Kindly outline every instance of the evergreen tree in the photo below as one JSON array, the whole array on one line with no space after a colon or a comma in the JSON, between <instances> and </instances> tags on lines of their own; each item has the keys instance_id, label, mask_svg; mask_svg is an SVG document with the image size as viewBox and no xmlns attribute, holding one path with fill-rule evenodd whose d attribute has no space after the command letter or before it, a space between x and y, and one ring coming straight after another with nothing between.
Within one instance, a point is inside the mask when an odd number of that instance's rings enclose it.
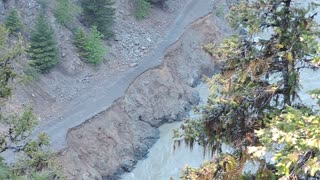
<instances>
[{"instance_id":1,"label":"evergreen tree","mask_svg":"<svg viewBox=\"0 0 320 180\"><path fill-rule=\"evenodd\" d=\"M78 49L79 54L81 58L85 61L96 65L101 63L102 62L107 51L104 45L102 40L103 36L97 29L94 25L91 29L90 34L87 36L84 30L80 29L76 32L75 37L75 44Z\"/></svg>"},{"instance_id":2,"label":"evergreen tree","mask_svg":"<svg viewBox=\"0 0 320 180\"><path fill-rule=\"evenodd\" d=\"M47 21L43 13L41 13L38 17L30 39L30 47L28 51L31 61L30 65L40 72L42 73L46 72L51 68L56 65L59 61L58 49L56 41L55 42L54 32Z\"/></svg>"},{"instance_id":3,"label":"evergreen tree","mask_svg":"<svg viewBox=\"0 0 320 180\"><path fill-rule=\"evenodd\" d=\"M216 160L198 169L188 169L184 173L185 179L191 176L198 177L206 177L206 172L210 172L210 179L229 179L233 177L240 177L247 162L253 160L259 160L259 169L255 176L256 179L272 179L276 177L283 179L298 179L302 176L319 178L320 162L320 113L300 100L297 93L300 87L299 77L301 69L317 69L320 61L319 25L315 20L316 13L309 12L315 8L315 4L310 4L308 8L303 8L291 0L278 0L248 1L244 0L238 5L232 7L230 16L231 24L234 28L244 28L248 30L247 35L234 35L226 39L220 46L216 47L212 44L204 48L218 58L222 64L221 72L208 80L210 87L210 95L207 102L208 104L200 109L202 116L199 120L188 120L179 131L174 131L177 142L183 140L191 146L196 142L207 148L214 153L218 152ZM221 151L223 143L233 146L236 150L231 154L226 154ZM267 150L273 153L275 163L271 164L263 158ZM271 35L256 42L255 37L262 33L266 33L267 28ZM312 92L319 95L319 90Z\"/></svg>"},{"instance_id":4,"label":"evergreen tree","mask_svg":"<svg viewBox=\"0 0 320 180\"><path fill-rule=\"evenodd\" d=\"M82 0L80 1L82 6L85 20L89 23L90 26L96 26L99 32L103 34L105 38L109 38L113 36L114 34L112 29L113 21L114 21L115 9L112 7L114 3L113 0Z\"/></svg>"},{"instance_id":5,"label":"evergreen tree","mask_svg":"<svg viewBox=\"0 0 320 180\"><path fill-rule=\"evenodd\" d=\"M76 19L79 15L81 11L81 9L80 7L69 0L58 0L55 2L54 9L54 14L56 18L57 22L61 23L60 24L69 28L72 28L74 25Z\"/></svg>"},{"instance_id":6,"label":"evergreen tree","mask_svg":"<svg viewBox=\"0 0 320 180\"><path fill-rule=\"evenodd\" d=\"M135 16L137 19L141 19L145 18L149 15L151 6L151 3L147 0L136 0Z\"/></svg>"},{"instance_id":7,"label":"evergreen tree","mask_svg":"<svg viewBox=\"0 0 320 180\"><path fill-rule=\"evenodd\" d=\"M22 24L19 18L18 14L16 10L12 10L10 11L5 23L6 27L10 32L10 33L15 34L21 31L22 29Z\"/></svg>"},{"instance_id":8,"label":"evergreen tree","mask_svg":"<svg viewBox=\"0 0 320 180\"><path fill-rule=\"evenodd\" d=\"M88 39L88 37L87 37L86 33L83 28L79 28L76 32L75 34L75 38L74 43L78 50L78 54L79 52L80 57L85 59L87 57L89 52L86 50L86 46Z\"/></svg>"},{"instance_id":9,"label":"evergreen tree","mask_svg":"<svg viewBox=\"0 0 320 180\"><path fill-rule=\"evenodd\" d=\"M103 36L97 29L95 26L93 26L88 37L88 40L86 44L85 49L89 52L87 58L86 57L87 62L94 64L100 64L103 60L106 53L107 52L102 40Z\"/></svg>"}]
</instances>

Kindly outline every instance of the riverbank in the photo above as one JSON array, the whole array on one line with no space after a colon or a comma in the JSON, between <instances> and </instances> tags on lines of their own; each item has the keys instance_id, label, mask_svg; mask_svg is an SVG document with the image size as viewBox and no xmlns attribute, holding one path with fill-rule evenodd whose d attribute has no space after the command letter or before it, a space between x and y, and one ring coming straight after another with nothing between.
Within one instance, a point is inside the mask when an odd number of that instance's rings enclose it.
<instances>
[{"instance_id":1,"label":"riverbank","mask_svg":"<svg viewBox=\"0 0 320 180\"><path fill-rule=\"evenodd\" d=\"M196 104L198 100L196 90L192 87L198 82L202 74L212 75L214 71L214 63L210 56L203 51L202 45L211 42L217 42L222 40L226 32L230 32L222 19L216 17L213 12L191 24L177 41L165 51L164 63L143 73L130 84L123 97L117 100L110 108L91 119L81 125L71 129L67 136L67 148L60 153L58 159L64 167L64 170L68 176L68 179L118 179L121 173L131 171L139 159L145 158L149 148L152 146L159 137L159 130L156 128L164 123L182 120L186 116L192 105Z\"/></svg>"}]
</instances>

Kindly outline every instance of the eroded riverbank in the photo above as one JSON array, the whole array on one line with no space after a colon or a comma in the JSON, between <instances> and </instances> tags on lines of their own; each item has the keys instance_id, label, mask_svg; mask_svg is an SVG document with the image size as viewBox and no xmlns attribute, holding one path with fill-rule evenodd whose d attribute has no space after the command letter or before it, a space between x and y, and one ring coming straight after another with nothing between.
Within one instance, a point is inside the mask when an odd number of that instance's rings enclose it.
<instances>
[{"instance_id":1,"label":"eroded riverbank","mask_svg":"<svg viewBox=\"0 0 320 180\"><path fill-rule=\"evenodd\" d=\"M69 179L118 179L121 173L131 171L139 159L145 158L149 148L154 144L159 137L159 130L156 128L165 123L181 120L186 116L192 105L196 104L198 99L196 91L192 86L196 84L201 79L201 74L212 75L214 71L214 63L210 56L203 51L202 44L221 41L226 33L231 31L224 24L226 23L212 14L211 14L198 20L188 27L181 38L174 44L166 50L163 64L145 72L133 81L125 92L125 95L114 103L112 107L79 126L70 130L67 136L68 147L60 153L58 158L61 163Z\"/></svg>"}]
</instances>

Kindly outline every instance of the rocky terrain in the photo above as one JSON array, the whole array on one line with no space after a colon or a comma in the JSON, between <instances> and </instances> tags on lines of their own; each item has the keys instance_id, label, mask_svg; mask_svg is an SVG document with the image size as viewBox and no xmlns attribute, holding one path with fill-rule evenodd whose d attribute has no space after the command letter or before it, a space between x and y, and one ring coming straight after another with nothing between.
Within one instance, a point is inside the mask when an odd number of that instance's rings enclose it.
<instances>
[{"instance_id":1,"label":"rocky terrain","mask_svg":"<svg viewBox=\"0 0 320 180\"><path fill-rule=\"evenodd\" d=\"M186 31L179 41L168 49L163 64L147 71L134 80L127 90L124 97L117 100L112 107L81 125L70 130L67 137L68 147L59 154L59 160L63 165L65 171L70 179L117 179L118 175L126 171L130 171L138 160L145 157L150 146L155 142L159 135L157 128L164 123L178 120L182 120L186 113L193 104L197 103L198 98L192 86L196 84L200 79L200 74L212 74L214 71L214 61L202 50L201 46L207 42L217 42L221 40L226 33L231 31L223 26L219 26L224 22L212 13L192 24Z\"/></svg>"}]
</instances>

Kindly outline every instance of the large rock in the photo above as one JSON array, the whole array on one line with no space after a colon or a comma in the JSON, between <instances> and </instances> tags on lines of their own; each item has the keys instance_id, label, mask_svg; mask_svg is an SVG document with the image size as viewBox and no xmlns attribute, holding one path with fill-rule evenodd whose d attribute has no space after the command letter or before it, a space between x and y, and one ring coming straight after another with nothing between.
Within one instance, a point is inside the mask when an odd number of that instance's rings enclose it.
<instances>
[{"instance_id":1,"label":"large rock","mask_svg":"<svg viewBox=\"0 0 320 180\"><path fill-rule=\"evenodd\" d=\"M170 122L180 120L182 120L186 113L190 110L191 104L196 104L198 99L192 94L195 94L194 90L190 87L185 85L185 83L174 77L169 68L165 66L159 68L150 70L146 72L141 76L136 79L134 83L130 86L126 93L125 98L125 107L128 114L133 120L140 120L146 122L155 127L157 127L162 124L166 122Z\"/></svg>"},{"instance_id":2,"label":"large rock","mask_svg":"<svg viewBox=\"0 0 320 180\"><path fill-rule=\"evenodd\" d=\"M151 0L151 2L155 4L159 4L163 10L167 10L168 8L168 6L166 2L168 1L166 0Z\"/></svg>"}]
</instances>

